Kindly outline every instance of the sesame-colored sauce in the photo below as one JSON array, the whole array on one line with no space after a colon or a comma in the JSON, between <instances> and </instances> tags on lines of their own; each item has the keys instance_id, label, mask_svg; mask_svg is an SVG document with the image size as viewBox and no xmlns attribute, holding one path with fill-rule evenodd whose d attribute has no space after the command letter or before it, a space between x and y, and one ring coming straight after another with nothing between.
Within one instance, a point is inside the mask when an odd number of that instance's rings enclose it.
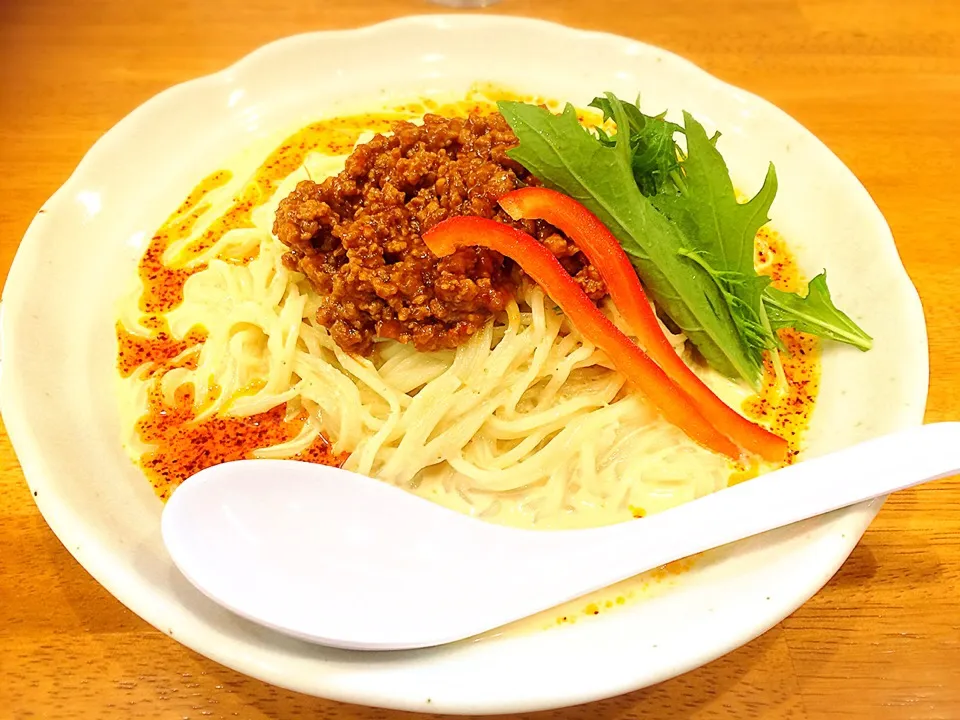
<instances>
[{"instance_id":1,"label":"sesame-colored sauce","mask_svg":"<svg viewBox=\"0 0 960 720\"><path fill-rule=\"evenodd\" d=\"M137 431L143 441L156 447L141 456L140 465L162 500L166 500L178 485L192 475L208 467L230 461L249 458L253 450L272 446L292 440L303 429L304 417L289 421L284 418L285 406L280 405L266 412L244 417L217 416L198 422L193 421L197 415L192 388L188 386L179 387L172 405L165 402L157 385L149 393L149 411L138 421ZM293 458L328 465L340 465L346 457L334 454L322 437L318 436L306 450Z\"/></svg>"},{"instance_id":2,"label":"sesame-colored sauce","mask_svg":"<svg viewBox=\"0 0 960 720\"><path fill-rule=\"evenodd\" d=\"M335 156L348 154L364 131L387 131L392 122L405 116L399 112L342 117L315 123L298 130L272 151L228 205L178 256L181 265L169 266L163 259L170 246L190 239L199 220L212 208L209 195L232 181L232 172L223 169L206 176L153 235L137 267L143 290L139 298L140 324L149 334L131 332L118 323L116 327L117 345L117 370L125 379L146 365L145 376L151 378L147 412L136 425L140 440L154 448L140 457L140 464L161 498L166 499L178 484L201 469L227 461L251 457L252 451L292 440L303 429L304 417L286 421L284 405L249 417L216 416L199 421L192 392L178 391L172 404L164 402L159 383L166 372L177 367L196 368L196 353L187 353L192 348L199 350L207 335L202 327L193 328L182 341L172 337L164 315L182 303L184 284L191 275L205 268L205 263L183 264L214 246L229 230L254 227L251 215L255 208L267 202L283 180L300 167L309 152ZM324 464L340 465L346 457L335 455L320 435L297 459Z\"/></svg>"},{"instance_id":3,"label":"sesame-colored sauce","mask_svg":"<svg viewBox=\"0 0 960 720\"><path fill-rule=\"evenodd\" d=\"M183 286L189 276L203 269L204 265L197 265L189 268L171 267L164 263L163 256L171 244L190 235L195 224L210 206L201 203L210 193L226 184L232 177L231 172L222 170L211 174L198 185L152 237L139 263L138 272L143 288L139 303L140 310L153 318L172 309L183 301Z\"/></svg>"},{"instance_id":4,"label":"sesame-colored sauce","mask_svg":"<svg viewBox=\"0 0 960 720\"><path fill-rule=\"evenodd\" d=\"M206 338L206 333L199 329L191 330L182 341L173 338L166 327L155 330L151 336L145 336L128 332L121 323L117 323L116 330L118 345L118 368L122 377L130 377L140 366L147 365L147 373L151 375L162 369L167 370L173 367L172 361L187 350L202 343Z\"/></svg>"},{"instance_id":5,"label":"sesame-colored sauce","mask_svg":"<svg viewBox=\"0 0 960 720\"><path fill-rule=\"evenodd\" d=\"M572 624L576 623L578 617L598 615L602 612L626 605L632 600L644 594L654 587L690 570L694 566L695 556L671 562L642 574L640 584L634 578L620 583L607 590L592 594L587 601L581 600L579 605L575 603L569 603L558 612L557 610L550 611L554 617L553 623L557 625Z\"/></svg>"},{"instance_id":6,"label":"sesame-colored sauce","mask_svg":"<svg viewBox=\"0 0 960 720\"><path fill-rule=\"evenodd\" d=\"M763 382L760 391L746 400L743 407L748 416L765 424L788 442L787 464L794 463L801 449L802 436L809 423L820 381L820 343L817 337L791 329L781 329L778 334L785 347L779 356L786 382L785 388L778 385L773 364L773 356L769 352L765 355ZM773 287L790 292L805 292L797 263L780 235L764 227L758 234L755 244L757 264L771 277ZM749 478L749 472L746 476L732 478L733 482Z\"/></svg>"}]
</instances>

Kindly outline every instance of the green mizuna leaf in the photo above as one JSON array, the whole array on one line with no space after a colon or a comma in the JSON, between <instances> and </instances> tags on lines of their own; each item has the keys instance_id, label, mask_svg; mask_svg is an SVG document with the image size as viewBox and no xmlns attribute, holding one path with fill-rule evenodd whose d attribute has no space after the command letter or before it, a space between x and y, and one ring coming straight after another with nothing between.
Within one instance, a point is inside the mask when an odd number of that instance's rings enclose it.
<instances>
[{"instance_id":1,"label":"green mizuna leaf","mask_svg":"<svg viewBox=\"0 0 960 720\"><path fill-rule=\"evenodd\" d=\"M678 132L684 132L682 127L665 119L665 114L650 117L641 112L638 105L620 101L628 122L628 132L631 155L631 165L635 180L642 193L647 196L655 195L667 187L676 190L681 187L680 160L682 154L673 136ZM608 97L596 97L589 105L602 111L605 120L614 119L614 103ZM598 137L605 145L615 146L619 132L619 124L617 134L609 136L600 129L596 130Z\"/></svg>"},{"instance_id":2,"label":"green mizuna leaf","mask_svg":"<svg viewBox=\"0 0 960 720\"><path fill-rule=\"evenodd\" d=\"M739 203L726 163L700 123L688 113L684 113L684 127L687 140L687 156L683 164L684 188L677 194L661 194L653 199L654 205L681 228L689 244L680 251L688 259L704 268L716 282L757 375L762 367L762 351L775 345L776 340L763 318L762 295L770 279L757 274L754 265L754 241L758 230L769 221L768 213L778 187L774 166L769 165L763 185L756 195L746 203Z\"/></svg>"},{"instance_id":3,"label":"green mizuna leaf","mask_svg":"<svg viewBox=\"0 0 960 720\"><path fill-rule=\"evenodd\" d=\"M498 108L519 139L519 145L508 152L509 156L523 165L548 187L564 192L584 205L610 229L630 257L654 302L693 342L707 361L719 371L731 376L742 376L755 386L759 381L761 370L754 356L741 342L741 334L728 309L729 305L716 281L703 266L690 260L685 253L692 247L677 225L656 209L637 187L633 174L629 136L621 131L612 146L603 142L580 125L573 107L568 104L561 115L554 115L545 109L524 103L500 102ZM618 127L629 127L629 121L619 100L607 94Z\"/></svg>"},{"instance_id":4,"label":"green mizuna leaf","mask_svg":"<svg viewBox=\"0 0 960 720\"><path fill-rule=\"evenodd\" d=\"M855 322L833 304L826 282L826 273L824 272L810 281L806 296L802 297L796 294L784 292L771 287L766 288L763 299L768 319L774 329L791 328L851 345L865 352L872 347L872 339Z\"/></svg>"}]
</instances>

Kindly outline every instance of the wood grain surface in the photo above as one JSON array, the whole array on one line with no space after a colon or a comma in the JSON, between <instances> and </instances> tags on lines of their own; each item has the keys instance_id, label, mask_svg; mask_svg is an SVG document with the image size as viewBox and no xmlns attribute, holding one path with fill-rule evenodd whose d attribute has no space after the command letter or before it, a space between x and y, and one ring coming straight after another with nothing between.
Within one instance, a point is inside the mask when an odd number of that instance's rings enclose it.
<instances>
[{"instance_id":1,"label":"wood grain surface","mask_svg":"<svg viewBox=\"0 0 960 720\"><path fill-rule=\"evenodd\" d=\"M923 298L929 327L932 372L927 420L960 419L960 193L956 179L960 164L960 4L954 0L680 0L670 1L503 0L485 12L536 16L576 26L625 34L679 52L725 80L760 94L786 110L823 139L864 182L891 224L903 259ZM522 716L557 720L786 718L879 720L960 719L960 481L953 479L897 495L889 501L848 561L823 591L769 633L712 664L652 688L578 708ZM0 272L4 277L31 216L68 175L96 139L136 106L172 84L218 70L267 41L306 30L352 27L403 15L439 11L425 0L368 0L360 2L237 0L81 0L0 0ZM401 719L412 715L350 706L291 693L239 675L191 652L142 622L93 581L58 542L34 507L6 435L0 435L0 718L244 718Z\"/></svg>"}]
</instances>

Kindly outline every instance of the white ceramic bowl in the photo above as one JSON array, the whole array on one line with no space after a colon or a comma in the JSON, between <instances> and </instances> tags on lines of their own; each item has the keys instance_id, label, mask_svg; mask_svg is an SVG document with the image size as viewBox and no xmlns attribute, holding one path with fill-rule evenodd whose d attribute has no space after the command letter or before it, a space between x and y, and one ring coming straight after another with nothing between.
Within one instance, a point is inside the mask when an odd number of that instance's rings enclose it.
<instances>
[{"instance_id":1,"label":"white ceramic bowl","mask_svg":"<svg viewBox=\"0 0 960 720\"><path fill-rule=\"evenodd\" d=\"M796 122L766 102L724 83L676 56L633 40L524 19L462 15L408 18L358 30L301 35L270 44L220 73L173 87L137 109L96 143L71 177L36 216L20 246L3 293L3 418L39 508L64 545L93 576L133 611L180 642L234 669L298 691L359 703L423 711L485 713L532 710L585 702L652 684L714 659L769 629L817 591L841 565L879 508L875 501L739 544L704 559L666 592L626 608L553 630L415 652L360 654L313 647L258 628L216 607L180 578L164 551L159 531L160 501L121 450L114 388L113 302L128 283L148 237L198 180L254 138L393 93L401 96L440 90L465 91L473 81L489 80L524 91L584 103L605 89L629 97L642 90L645 108L689 109L705 123L723 129L722 150L743 190L761 178L767 161L775 161L781 186L772 214L809 276L826 266L836 301L875 337L875 348L867 354L833 344L824 353L822 390L809 433L809 453L817 454L921 421L927 389L927 347L922 310L883 218L860 183L827 148Z\"/></svg>"}]
</instances>

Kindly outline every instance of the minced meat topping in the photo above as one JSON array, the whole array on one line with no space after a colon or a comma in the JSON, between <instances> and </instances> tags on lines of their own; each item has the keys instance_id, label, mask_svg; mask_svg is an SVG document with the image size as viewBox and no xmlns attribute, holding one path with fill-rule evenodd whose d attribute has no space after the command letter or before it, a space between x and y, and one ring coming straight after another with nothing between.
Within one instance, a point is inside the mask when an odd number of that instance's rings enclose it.
<instances>
[{"instance_id":1,"label":"minced meat topping","mask_svg":"<svg viewBox=\"0 0 960 720\"><path fill-rule=\"evenodd\" d=\"M537 184L524 168L507 157L506 151L518 141L500 114L451 119L427 114L422 126L397 121L390 136L379 135L354 149L341 173L320 183L304 180L278 207L273 231L290 250L284 262L305 274L320 295L317 318L344 350L369 355L376 337L396 339L424 351L457 347L476 332L492 315L501 311L513 293L521 275L513 263L494 251L479 247L463 248L439 260L423 243L421 234L450 216L474 215L505 222L531 233L548 247L592 299L599 299L607 292L598 274L573 244L553 227L540 221L513 222L496 204L502 195L525 184Z\"/></svg>"}]
</instances>

